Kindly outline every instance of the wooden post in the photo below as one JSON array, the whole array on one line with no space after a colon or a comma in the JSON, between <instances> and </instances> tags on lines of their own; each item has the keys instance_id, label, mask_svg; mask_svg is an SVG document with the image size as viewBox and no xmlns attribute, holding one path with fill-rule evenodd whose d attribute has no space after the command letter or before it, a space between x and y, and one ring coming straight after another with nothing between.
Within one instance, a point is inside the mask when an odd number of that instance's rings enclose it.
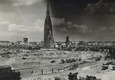
<instances>
[{"instance_id":1,"label":"wooden post","mask_svg":"<svg viewBox=\"0 0 115 80\"><path fill-rule=\"evenodd\" d=\"M43 76L43 69L41 69L41 73Z\"/></svg>"},{"instance_id":2,"label":"wooden post","mask_svg":"<svg viewBox=\"0 0 115 80\"><path fill-rule=\"evenodd\" d=\"M60 70L60 68L58 68L58 73Z\"/></svg>"},{"instance_id":3,"label":"wooden post","mask_svg":"<svg viewBox=\"0 0 115 80\"><path fill-rule=\"evenodd\" d=\"M52 67L52 69L52 74L54 71Z\"/></svg>"}]
</instances>

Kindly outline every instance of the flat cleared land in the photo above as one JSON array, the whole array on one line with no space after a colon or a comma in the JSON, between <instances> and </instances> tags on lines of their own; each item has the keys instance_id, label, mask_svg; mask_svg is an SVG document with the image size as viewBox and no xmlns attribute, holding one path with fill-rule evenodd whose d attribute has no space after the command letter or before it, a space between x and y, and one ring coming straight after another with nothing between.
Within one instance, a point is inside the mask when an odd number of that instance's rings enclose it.
<instances>
[{"instance_id":1,"label":"flat cleared land","mask_svg":"<svg viewBox=\"0 0 115 80\"><path fill-rule=\"evenodd\" d=\"M63 79L67 79L68 77L67 75L71 72L75 73L76 72L80 73L77 75L80 76L85 77L86 75L90 75L95 76L100 79L104 80L108 80L105 75L109 74L113 75L111 74L115 73L115 72L110 69L105 70L101 70L102 68L103 63L104 63L108 62L103 60L103 59L106 53L95 52L89 51L57 51L31 51L27 52L22 52L14 54L5 54L0 55L0 65L11 65L13 69L18 70L22 73L21 74L22 80L28 80L32 78L41 79L45 79L43 78L50 79L54 79L55 76L58 76L62 78ZM68 70L62 70L58 72L56 71L59 69L63 69L63 68L74 64L78 64L80 66L76 69L72 70L66 69ZM68 62L62 63L61 64L61 59L65 59L63 60L70 59L74 59L77 61L70 63L66 63ZM41 75L41 70L43 69L44 71L45 69L47 74ZM95 60L100 57L101 57L101 60L99 61L95 61ZM54 73L51 73L51 70L54 69ZM81 61L78 60L81 59ZM105 77L106 79L104 79ZM111 78L110 80L112 80Z\"/></svg>"}]
</instances>

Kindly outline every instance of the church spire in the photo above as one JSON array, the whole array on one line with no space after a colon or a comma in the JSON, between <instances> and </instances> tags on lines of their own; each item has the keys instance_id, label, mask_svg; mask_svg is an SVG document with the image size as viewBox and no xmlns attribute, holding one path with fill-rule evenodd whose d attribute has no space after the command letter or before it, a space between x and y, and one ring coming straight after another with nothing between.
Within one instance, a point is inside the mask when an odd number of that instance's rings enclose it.
<instances>
[{"instance_id":1,"label":"church spire","mask_svg":"<svg viewBox=\"0 0 115 80\"><path fill-rule=\"evenodd\" d=\"M47 3L46 17L45 19L44 30L44 47L49 48L53 47L54 45L54 41L52 28L52 24L50 16L49 3Z\"/></svg>"},{"instance_id":2,"label":"church spire","mask_svg":"<svg viewBox=\"0 0 115 80\"><path fill-rule=\"evenodd\" d=\"M49 1L47 4L47 13L49 13Z\"/></svg>"},{"instance_id":3,"label":"church spire","mask_svg":"<svg viewBox=\"0 0 115 80\"><path fill-rule=\"evenodd\" d=\"M50 19L50 14L49 5L49 1L47 4L47 8L46 17L48 18L49 17Z\"/></svg>"}]
</instances>

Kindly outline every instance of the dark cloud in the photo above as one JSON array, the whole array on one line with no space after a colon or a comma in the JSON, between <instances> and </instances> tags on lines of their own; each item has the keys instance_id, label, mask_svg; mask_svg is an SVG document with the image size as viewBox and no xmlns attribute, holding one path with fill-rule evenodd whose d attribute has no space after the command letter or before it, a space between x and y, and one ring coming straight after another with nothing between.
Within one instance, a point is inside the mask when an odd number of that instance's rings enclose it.
<instances>
[{"instance_id":1,"label":"dark cloud","mask_svg":"<svg viewBox=\"0 0 115 80\"><path fill-rule=\"evenodd\" d=\"M58 33L63 33L74 34L78 33L76 34L87 34L88 33L88 29L87 25L78 25L71 22L72 21L65 22L65 19L63 17L62 19L58 19L58 21L56 18L56 21L54 25L52 26L54 27L57 32L58 30Z\"/></svg>"},{"instance_id":2,"label":"dark cloud","mask_svg":"<svg viewBox=\"0 0 115 80\"><path fill-rule=\"evenodd\" d=\"M52 18L52 23L55 27L57 25L61 25L65 24L65 19L63 18Z\"/></svg>"},{"instance_id":3,"label":"dark cloud","mask_svg":"<svg viewBox=\"0 0 115 80\"><path fill-rule=\"evenodd\" d=\"M69 14L73 15L77 15L75 14L79 15L84 14L84 10L85 12L85 13L89 14L93 13L97 13L95 14L100 13L105 14L105 13L109 14L107 13L113 13L115 8L115 1L113 0L48 0L50 1L53 13L53 14L56 18L57 16L60 17L66 17L71 15Z\"/></svg>"},{"instance_id":4,"label":"dark cloud","mask_svg":"<svg viewBox=\"0 0 115 80\"><path fill-rule=\"evenodd\" d=\"M109 40L114 40L113 36L115 36L115 31L114 33L115 29L115 26L114 28L115 24L114 23L115 19L115 15L105 15L101 16L103 15L97 16L99 15L95 16L91 15L93 16L85 16L79 17L81 18L83 17L82 22L79 24L77 24L78 21L77 20L79 20L79 18L76 18L76 21L77 21L75 24L75 21L69 21L65 20L65 23L63 25L61 24L57 26L58 25L54 25L53 27L55 31L56 34L61 37L62 36L65 34L68 35L72 35L70 36L74 38L77 39L77 37L75 38L75 36L79 36L79 39L81 36L84 41L87 37L87 40L95 40L93 39L98 40L108 40L109 37L111 39Z\"/></svg>"},{"instance_id":5,"label":"dark cloud","mask_svg":"<svg viewBox=\"0 0 115 80\"><path fill-rule=\"evenodd\" d=\"M92 40L108 40L108 38L113 39L111 40L115 39L115 38L112 37L115 36L115 31L114 33L115 27L114 29L115 23L114 25L115 19L115 0L50 0L51 8L52 12L52 16L57 18L60 19L64 18L64 23L59 25L54 25L53 27L55 31L55 33L62 37L63 34L72 35L70 36L77 39L78 37L83 39L83 40L87 39Z\"/></svg>"},{"instance_id":6,"label":"dark cloud","mask_svg":"<svg viewBox=\"0 0 115 80\"><path fill-rule=\"evenodd\" d=\"M115 3L106 3L102 1L104 0L100 0L100 1L94 4L91 3L87 4L86 8L84 8L85 13L90 14L109 14L113 13L111 14L115 13Z\"/></svg>"}]
</instances>

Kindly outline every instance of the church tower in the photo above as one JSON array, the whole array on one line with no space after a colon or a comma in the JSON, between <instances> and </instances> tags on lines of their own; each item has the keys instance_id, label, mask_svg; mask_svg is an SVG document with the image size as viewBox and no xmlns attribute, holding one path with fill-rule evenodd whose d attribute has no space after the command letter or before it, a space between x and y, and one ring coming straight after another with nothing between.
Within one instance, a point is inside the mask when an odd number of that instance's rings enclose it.
<instances>
[{"instance_id":1,"label":"church tower","mask_svg":"<svg viewBox=\"0 0 115 80\"><path fill-rule=\"evenodd\" d=\"M45 22L44 27L44 47L46 48L50 48L54 47L54 41L52 28L52 24L50 16L49 5L48 3L47 5L47 9Z\"/></svg>"}]
</instances>

